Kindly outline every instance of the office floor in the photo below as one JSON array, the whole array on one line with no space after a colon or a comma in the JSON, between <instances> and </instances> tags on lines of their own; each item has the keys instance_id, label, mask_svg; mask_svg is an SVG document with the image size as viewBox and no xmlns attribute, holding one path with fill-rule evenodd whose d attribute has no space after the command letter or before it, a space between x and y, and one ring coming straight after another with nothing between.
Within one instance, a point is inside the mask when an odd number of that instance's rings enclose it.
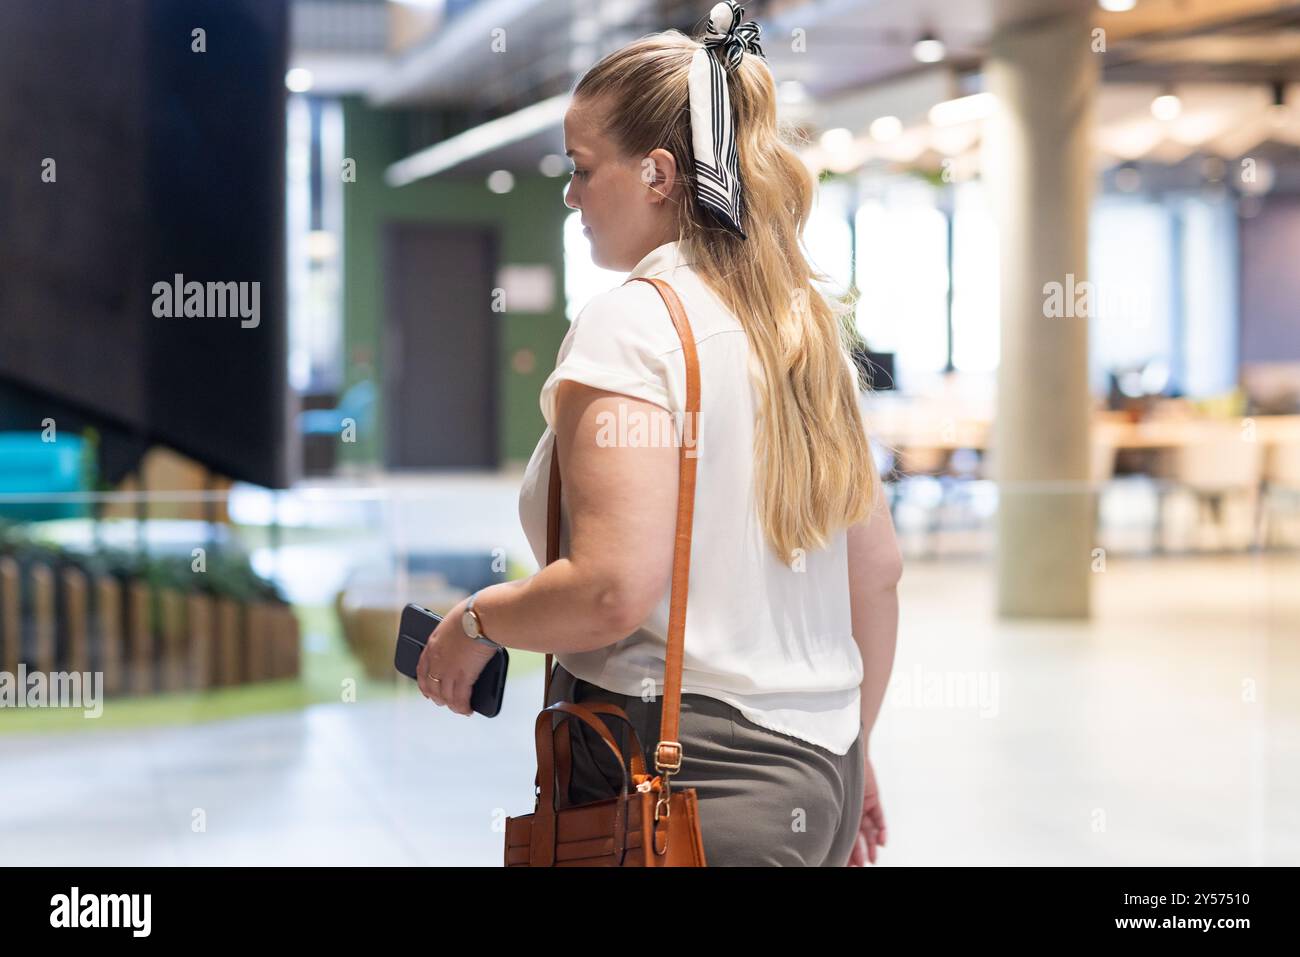
<instances>
[{"instance_id":1,"label":"office floor","mask_svg":"<svg viewBox=\"0 0 1300 957\"><path fill-rule=\"evenodd\" d=\"M997 621L993 614L989 564L976 558L910 563L901 585L902 621L893 681L872 747L891 835L880 862L887 865L972 864L1299 864L1300 852L1300 555L1111 560L1095 580L1095 618L1084 624ZM530 727L541 701L539 670L512 680L502 716L464 718L430 705L413 691L380 701L314 706L302 712L162 729L0 737L0 864L499 864L504 816L531 811L534 766Z\"/></svg>"}]
</instances>

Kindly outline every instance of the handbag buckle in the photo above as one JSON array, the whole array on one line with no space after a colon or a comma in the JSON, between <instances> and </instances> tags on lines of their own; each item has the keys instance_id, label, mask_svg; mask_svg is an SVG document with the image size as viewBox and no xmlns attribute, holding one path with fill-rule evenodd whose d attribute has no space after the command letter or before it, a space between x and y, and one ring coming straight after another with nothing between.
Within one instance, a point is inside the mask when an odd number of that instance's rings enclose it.
<instances>
[{"instance_id":1,"label":"handbag buckle","mask_svg":"<svg viewBox=\"0 0 1300 957\"><path fill-rule=\"evenodd\" d=\"M674 773L680 770L682 758L682 747L680 742L661 740L657 746L655 760L656 769L661 772ZM665 760L665 751L671 752L673 756L670 760Z\"/></svg>"}]
</instances>

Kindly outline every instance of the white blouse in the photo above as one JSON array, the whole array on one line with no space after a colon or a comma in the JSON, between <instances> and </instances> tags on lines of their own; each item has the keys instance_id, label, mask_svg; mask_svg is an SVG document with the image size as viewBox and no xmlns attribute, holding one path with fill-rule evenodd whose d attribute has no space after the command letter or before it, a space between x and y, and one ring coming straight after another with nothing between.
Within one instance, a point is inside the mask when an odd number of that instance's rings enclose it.
<instances>
[{"instance_id":1,"label":"white blouse","mask_svg":"<svg viewBox=\"0 0 1300 957\"><path fill-rule=\"evenodd\" d=\"M740 323L683 258L681 244L670 241L647 254L628 277L659 276L671 284L681 299L696 341L701 381L696 497L685 632L682 692L708 695L732 705L755 724L844 755L861 730L860 699L863 665L851 628L846 529L839 530L824 549L808 551L792 569L781 562L765 539L754 501L753 449L756 397L750 377L748 337ZM556 388L562 378L657 403L684 419L685 369L680 340L659 293L648 283L632 282L596 296L577 316L559 348L556 367L543 386L539 400L547 426L528 464L518 501L522 526L540 567L546 560L546 512ZM577 677L619 694L642 695L652 677L656 697L662 694L670 593L666 591L654 612L631 636L594 651L556 654L559 664ZM568 509L562 504L560 556L568 553Z\"/></svg>"}]
</instances>

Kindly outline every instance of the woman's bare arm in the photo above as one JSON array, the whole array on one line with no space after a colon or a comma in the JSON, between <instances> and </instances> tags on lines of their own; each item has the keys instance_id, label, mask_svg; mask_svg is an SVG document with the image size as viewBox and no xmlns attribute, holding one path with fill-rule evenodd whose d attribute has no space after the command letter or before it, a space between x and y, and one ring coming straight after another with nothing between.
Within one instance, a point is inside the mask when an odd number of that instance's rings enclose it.
<instances>
[{"instance_id":1,"label":"woman's bare arm","mask_svg":"<svg viewBox=\"0 0 1300 957\"><path fill-rule=\"evenodd\" d=\"M852 629L862 657L864 674L861 690L861 713L864 747L867 743L886 692L895 654L899 610L896 586L902 574L902 559L883 486L877 485L880 492L875 510L868 520L851 527L848 532L848 558Z\"/></svg>"},{"instance_id":2,"label":"woman's bare arm","mask_svg":"<svg viewBox=\"0 0 1300 957\"><path fill-rule=\"evenodd\" d=\"M670 586L678 493L678 447L671 442L673 420L667 409L645 401L563 379L556 394L556 424L563 490L569 521L569 553L528 578L496 584L481 591L475 604L488 636L507 647L542 652L579 652L603 647L630 635L652 612ZM645 435L666 437L656 445L632 446L607 423L618 421L620 404L624 423L644 415ZM456 616L463 610L463 602L449 613Z\"/></svg>"}]
</instances>

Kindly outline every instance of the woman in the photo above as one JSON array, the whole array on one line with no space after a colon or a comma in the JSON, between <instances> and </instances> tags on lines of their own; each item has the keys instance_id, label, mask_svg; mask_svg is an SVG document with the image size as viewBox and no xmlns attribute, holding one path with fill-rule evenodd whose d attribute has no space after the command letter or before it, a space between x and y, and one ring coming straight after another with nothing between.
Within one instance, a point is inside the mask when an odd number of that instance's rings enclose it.
<instances>
[{"instance_id":1,"label":"woman","mask_svg":"<svg viewBox=\"0 0 1300 957\"><path fill-rule=\"evenodd\" d=\"M421 662L421 689L436 703L468 716L470 687L494 649L470 638L477 633L509 647L556 654L548 704L558 700L614 702L629 713L652 768L659 727L677 499L678 441L694 441L698 460L681 703L682 766L672 784L696 790L708 864L846 865L874 863L887 834L867 745L894 659L901 560L862 422L856 368L848 353L844 323L811 282L815 275L797 242L813 201L813 179L777 130L773 79L758 47L758 28L732 3L715 6L703 44L674 31L644 37L604 58L579 81L564 121L565 147L575 166L565 203L580 212L596 264L670 282L685 307L701 368L699 434L675 433L685 401L683 349L662 300L649 283L630 282L592 299L572 325L539 400L548 426L527 468L520 499L521 520L539 563L545 561L546 498L552 440L557 437L563 483L560 558L531 577L486 587L451 611L432 636ZM569 721L574 733L571 804L608 798L620 776L612 756L586 726ZM622 722L606 720L625 748L629 744Z\"/></svg>"}]
</instances>

